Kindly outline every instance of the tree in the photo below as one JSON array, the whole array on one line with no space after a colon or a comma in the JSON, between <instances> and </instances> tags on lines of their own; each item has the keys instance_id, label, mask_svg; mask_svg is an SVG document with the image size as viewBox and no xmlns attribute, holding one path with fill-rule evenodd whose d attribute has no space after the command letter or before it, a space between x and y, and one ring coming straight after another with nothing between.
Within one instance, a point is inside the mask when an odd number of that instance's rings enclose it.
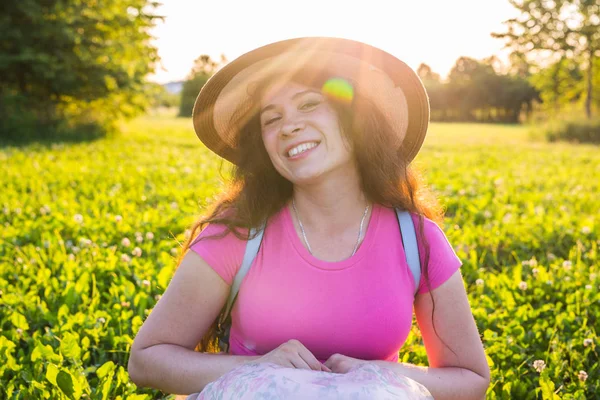
<instances>
[{"instance_id":1,"label":"tree","mask_svg":"<svg viewBox=\"0 0 600 400\"><path fill-rule=\"evenodd\" d=\"M0 101L4 107L0 111L0 117L11 117L15 111L24 111L29 118L35 119L38 126L47 127L76 120L94 121L105 126L122 117L132 116L143 110L147 102L144 95L145 77L154 70L154 65L158 60L157 50L150 43L151 38L149 31L160 17L152 13L159 3L148 0L80 0L76 2L52 0L4 0L0 6L0 31L3 37L0 41ZM0 136L8 135L6 129L1 129Z\"/></svg>"},{"instance_id":2,"label":"tree","mask_svg":"<svg viewBox=\"0 0 600 400\"><path fill-rule=\"evenodd\" d=\"M194 62L194 64L183 85L181 95L179 117L190 117L192 114L194 104L197 96L204 85L213 74L218 70L220 66L224 65L227 61L224 55L221 55L221 58L219 62L213 61L209 55L200 55Z\"/></svg>"},{"instance_id":3,"label":"tree","mask_svg":"<svg viewBox=\"0 0 600 400\"><path fill-rule=\"evenodd\" d=\"M509 31L502 33L492 33L492 37L504 39L507 46L522 53L528 53L535 57L548 54L554 58L555 62L560 59L570 59L586 66L586 76L585 109L587 117L591 119L591 108L593 91L595 61L600 53L600 3L596 0L509 0L514 7L522 13L519 17L505 21Z\"/></svg>"}]
</instances>

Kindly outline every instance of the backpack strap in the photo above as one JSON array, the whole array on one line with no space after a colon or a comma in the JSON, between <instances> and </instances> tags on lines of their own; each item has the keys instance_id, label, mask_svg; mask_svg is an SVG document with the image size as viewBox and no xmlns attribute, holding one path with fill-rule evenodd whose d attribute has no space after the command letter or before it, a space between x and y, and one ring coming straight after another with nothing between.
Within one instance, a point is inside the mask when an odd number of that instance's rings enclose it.
<instances>
[{"instance_id":1,"label":"backpack strap","mask_svg":"<svg viewBox=\"0 0 600 400\"><path fill-rule=\"evenodd\" d=\"M225 312L221 314L221 317L218 323L223 323L227 318L230 312L242 282L249 270L258 252L264 234L265 224L264 224L258 228L253 228L249 231L252 236L256 231L257 233L255 237L247 241L247 243L243 259L242 264L234 279L226 305Z\"/></svg>"},{"instance_id":2,"label":"backpack strap","mask_svg":"<svg viewBox=\"0 0 600 400\"><path fill-rule=\"evenodd\" d=\"M415 296L419 287L421 274L419 253L413 221L408 211L402 211L397 208L395 210L400 225L401 235L405 251L407 262L412 273L415 284Z\"/></svg>"}]
</instances>

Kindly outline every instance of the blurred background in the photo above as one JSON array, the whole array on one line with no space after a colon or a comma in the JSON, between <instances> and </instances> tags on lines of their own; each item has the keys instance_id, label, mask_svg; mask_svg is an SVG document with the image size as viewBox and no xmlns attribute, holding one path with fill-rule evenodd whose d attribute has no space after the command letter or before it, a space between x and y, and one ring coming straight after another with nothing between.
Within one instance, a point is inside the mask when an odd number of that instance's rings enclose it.
<instances>
[{"instance_id":1,"label":"blurred background","mask_svg":"<svg viewBox=\"0 0 600 400\"><path fill-rule=\"evenodd\" d=\"M545 124L545 132L549 139L561 138L580 141L598 141L597 111L600 103L600 25L597 1L553 1L463 0L452 2L388 2L379 0L351 5L341 1L308 1L292 4L263 0L253 2L231 1L218 2L119 0L65 2L64 1L3 1L0 26L3 37L0 46L0 139L17 139L53 135L99 136L115 130L118 121L159 109L178 109L177 116L190 117L194 99L204 82L226 62L256 47L280 40L304 36L337 36L363 41L388 51L406 62L418 72L428 89L434 121L453 121Z\"/></svg>"}]
</instances>

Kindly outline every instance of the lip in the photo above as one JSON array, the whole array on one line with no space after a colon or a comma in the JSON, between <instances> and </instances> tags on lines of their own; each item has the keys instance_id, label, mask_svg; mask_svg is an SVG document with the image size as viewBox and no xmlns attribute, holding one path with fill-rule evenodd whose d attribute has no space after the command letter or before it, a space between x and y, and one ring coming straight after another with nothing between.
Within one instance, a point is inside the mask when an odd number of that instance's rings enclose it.
<instances>
[{"instance_id":1,"label":"lip","mask_svg":"<svg viewBox=\"0 0 600 400\"><path fill-rule=\"evenodd\" d=\"M298 142L291 145L286 148L283 154L284 154L285 157L288 157L288 154L291 149L299 145L306 143L316 142L318 146L318 143L319 145L321 141L319 140L307 140L299 142Z\"/></svg>"}]
</instances>

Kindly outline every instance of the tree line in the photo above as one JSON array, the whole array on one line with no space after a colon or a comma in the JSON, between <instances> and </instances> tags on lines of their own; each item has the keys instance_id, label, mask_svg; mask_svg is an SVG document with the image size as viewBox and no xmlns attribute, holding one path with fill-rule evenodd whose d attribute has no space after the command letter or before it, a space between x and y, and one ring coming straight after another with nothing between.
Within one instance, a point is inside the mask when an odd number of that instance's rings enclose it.
<instances>
[{"instance_id":1,"label":"tree line","mask_svg":"<svg viewBox=\"0 0 600 400\"><path fill-rule=\"evenodd\" d=\"M115 128L117 121L137 115L152 105L153 98L161 94L146 78L153 72L159 59L157 50L151 41L150 31L161 17L154 13L158 3L152 0L81 0L74 2L55 0L4 0L0 5L0 138L68 131L105 133ZM566 106L579 107L590 119L600 106L600 3L596 0L508 0L518 12L518 16L505 22L507 30L491 34L513 51L507 67L493 57L482 60L460 57L446 78L442 79L424 63L417 69L429 93L433 120L451 121L520 122L534 109L540 109L548 115L558 115ZM183 89L179 114L189 116L199 88L225 60L214 61L202 55L196 61ZM161 102L173 100L162 95Z\"/></svg>"}]
</instances>

